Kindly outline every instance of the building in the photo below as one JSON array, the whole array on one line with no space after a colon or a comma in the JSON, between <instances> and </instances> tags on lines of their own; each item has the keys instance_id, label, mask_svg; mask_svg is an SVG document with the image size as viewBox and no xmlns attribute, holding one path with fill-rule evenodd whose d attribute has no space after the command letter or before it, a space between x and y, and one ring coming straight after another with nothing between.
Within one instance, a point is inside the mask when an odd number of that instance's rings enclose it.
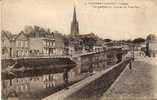
<instances>
[{"instance_id":1,"label":"building","mask_svg":"<svg viewBox=\"0 0 157 100\"><path fill-rule=\"evenodd\" d=\"M157 54L157 37L153 34L151 34L147 36L146 43L147 52L148 54L147 55L151 57L155 57Z\"/></svg>"},{"instance_id":2,"label":"building","mask_svg":"<svg viewBox=\"0 0 157 100\"><path fill-rule=\"evenodd\" d=\"M12 35L12 34L8 32L2 31L1 38L1 48L2 54L2 58L6 58L14 56L13 55L12 41L12 37L11 39Z\"/></svg>"},{"instance_id":3,"label":"building","mask_svg":"<svg viewBox=\"0 0 157 100\"><path fill-rule=\"evenodd\" d=\"M30 46L29 51L29 55L32 56L49 56L54 55L55 50L55 46L54 33L49 31L48 29L47 31L41 28L39 28L35 27L34 30L37 30L29 34L29 44Z\"/></svg>"},{"instance_id":4,"label":"building","mask_svg":"<svg viewBox=\"0 0 157 100\"><path fill-rule=\"evenodd\" d=\"M75 7L74 6L73 19L71 25L71 31L70 35L69 35L65 37L66 39L65 38L66 46L65 51L67 55L71 55L81 53L82 49L81 43L81 39L79 37L79 24L77 20L76 11Z\"/></svg>"},{"instance_id":5,"label":"building","mask_svg":"<svg viewBox=\"0 0 157 100\"><path fill-rule=\"evenodd\" d=\"M18 34L10 34L12 33L2 31L2 39L1 37L2 45L2 57L5 58L17 57L21 57L28 56L29 54L29 39L27 35L22 31L17 35Z\"/></svg>"},{"instance_id":6,"label":"building","mask_svg":"<svg viewBox=\"0 0 157 100\"><path fill-rule=\"evenodd\" d=\"M71 25L71 36L74 37L78 36L79 34L79 24L77 20L76 11L75 7L74 6L73 19Z\"/></svg>"},{"instance_id":7,"label":"building","mask_svg":"<svg viewBox=\"0 0 157 100\"><path fill-rule=\"evenodd\" d=\"M24 57L41 56L46 56L59 55L63 55L64 53L64 36L59 35L58 36L56 32L55 34L56 40L55 42L54 33L52 32L49 31L51 30L47 30L37 26L35 26L32 31L33 32L27 33L26 33L22 31L18 34L14 35L8 32L2 32L2 39L1 37L2 45L2 52L3 58L18 57ZM56 44L58 45L55 45Z\"/></svg>"},{"instance_id":8,"label":"building","mask_svg":"<svg viewBox=\"0 0 157 100\"><path fill-rule=\"evenodd\" d=\"M73 19L71 25L71 31L70 35L66 36L66 39L67 43L65 51L68 52L65 54L74 55L72 54L77 54L85 52L89 52L93 51L94 44L95 45L101 46L102 43L103 45L103 41L97 36L93 33L81 35L79 33L79 23L77 19L76 12L76 10L74 6Z\"/></svg>"},{"instance_id":9,"label":"building","mask_svg":"<svg viewBox=\"0 0 157 100\"><path fill-rule=\"evenodd\" d=\"M65 53L71 55L75 54L79 54L85 52L91 52L93 51L93 47L96 45L97 46L102 46L103 42L102 39L101 39L93 33L81 35L79 33L79 23L77 19L76 12L76 10L74 6L73 19L71 25L71 31L70 35L66 36L66 42L67 40L66 45L67 43L65 51L68 53Z\"/></svg>"},{"instance_id":10,"label":"building","mask_svg":"<svg viewBox=\"0 0 157 100\"><path fill-rule=\"evenodd\" d=\"M55 46L54 44L55 48L54 51L55 49L54 54L57 55L64 55L65 53L65 36L60 33L56 31L54 31L54 37L55 41L54 42Z\"/></svg>"},{"instance_id":11,"label":"building","mask_svg":"<svg viewBox=\"0 0 157 100\"><path fill-rule=\"evenodd\" d=\"M103 47L103 43L104 43L102 39L97 36L93 33L88 34L80 35L79 36L79 37L82 41L83 47L86 51L90 52L94 50L96 46L97 47Z\"/></svg>"},{"instance_id":12,"label":"building","mask_svg":"<svg viewBox=\"0 0 157 100\"><path fill-rule=\"evenodd\" d=\"M22 31L14 38L13 39L12 43L15 43L11 45L15 47L13 47L14 51L14 57L24 57L29 55L29 39L28 35L27 35Z\"/></svg>"},{"instance_id":13,"label":"building","mask_svg":"<svg viewBox=\"0 0 157 100\"><path fill-rule=\"evenodd\" d=\"M78 37L71 37L71 35L69 35L65 37L65 46L66 44L65 49L67 55L71 55L75 54L82 53L82 43L81 45L82 40Z\"/></svg>"}]
</instances>

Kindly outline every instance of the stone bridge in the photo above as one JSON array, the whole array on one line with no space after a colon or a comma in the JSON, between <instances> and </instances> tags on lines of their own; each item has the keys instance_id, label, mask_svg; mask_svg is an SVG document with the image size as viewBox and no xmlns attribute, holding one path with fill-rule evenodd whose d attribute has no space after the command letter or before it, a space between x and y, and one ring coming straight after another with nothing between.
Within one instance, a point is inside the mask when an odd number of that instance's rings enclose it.
<instances>
[{"instance_id":1,"label":"stone bridge","mask_svg":"<svg viewBox=\"0 0 157 100\"><path fill-rule=\"evenodd\" d=\"M73 61L67 56L58 56L56 57L33 57L17 58L3 59L1 60L2 66L2 79L9 79L18 78L27 77L38 76L46 74L49 74L62 73L65 67L66 68L69 70L75 67L76 65L77 64Z\"/></svg>"}]
</instances>

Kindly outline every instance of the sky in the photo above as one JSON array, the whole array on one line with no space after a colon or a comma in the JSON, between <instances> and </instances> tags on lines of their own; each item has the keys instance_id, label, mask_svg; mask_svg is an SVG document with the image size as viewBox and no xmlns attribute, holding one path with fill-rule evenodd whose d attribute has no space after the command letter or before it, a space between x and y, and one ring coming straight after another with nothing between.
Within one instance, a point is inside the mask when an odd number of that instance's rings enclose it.
<instances>
[{"instance_id":1,"label":"sky","mask_svg":"<svg viewBox=\"0 0 157 100\"><path fill-rule=\"evenodd\" d=\"M72 20L73 14L73 7L75 6L76 8L77 18L79 22L80 34L85 34L93 32L94 33L103 38L109 38L118 40L121 39L131 39L139 37L143 37L144 38L149 34L157 34L157 4L156 0L98 0L97 1L107 2L118 2L123 3L127 2L129 5L133 6L135 5L139 7L137 8L93 8L91 5L87 4L90 1L96 1L97 0L92 0L2 0L1 3L1 14L2 28L3 30L7 30L15 34L19 33L22 29L23 30L25 26L31 26L38 25L45 28L50 28L52 32L56 30L64 34L70 34L70 25Z\"/></svg>"}]
</instances>

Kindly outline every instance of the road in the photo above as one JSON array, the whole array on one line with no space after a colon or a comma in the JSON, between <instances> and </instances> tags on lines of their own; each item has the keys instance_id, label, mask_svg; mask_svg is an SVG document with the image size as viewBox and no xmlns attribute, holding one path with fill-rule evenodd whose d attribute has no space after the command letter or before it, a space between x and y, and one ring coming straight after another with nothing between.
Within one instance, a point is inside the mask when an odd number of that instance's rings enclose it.
<instances>
[{"instance_id":1,"label":"road","mask_svg":"<svg viewBox=\"0 0 157 100\"><path fill-rule=\"evenodd\" d=\"M100 99L101 100L148 100L157 99L157 58L138 58L133 64L133 68L131 71L127 66L126 68L121 74L118 78L111 86L103 95Z\"/></svg>"}]
</instances>

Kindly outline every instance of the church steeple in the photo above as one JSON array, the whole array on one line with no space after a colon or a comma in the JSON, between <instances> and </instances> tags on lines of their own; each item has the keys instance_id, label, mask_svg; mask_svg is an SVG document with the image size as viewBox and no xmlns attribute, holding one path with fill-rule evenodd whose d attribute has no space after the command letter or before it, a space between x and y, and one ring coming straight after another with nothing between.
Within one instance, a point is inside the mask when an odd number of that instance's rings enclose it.
<instances>
[{"instance_id":1,"label":"church steeple","mask_svg":"<svg viewBox=\"0 0 157 100\"><path fill-rule=\"evenodd\" d=\"M73 19L71 25L71 36L75 37L79 35L79 25L77 19L76 12L76 8L74 6Z\"/></svg>"},{"instance_id":2,"label":"church steeple","mask_svg":"<svg viewBox=\"0 0 157 100\"><path fill-rule=\"evenodd\" d=\"M76 10L74 6L73 18L73 22L77 22L76 14Z\"/></svg>"}]
</instances>

